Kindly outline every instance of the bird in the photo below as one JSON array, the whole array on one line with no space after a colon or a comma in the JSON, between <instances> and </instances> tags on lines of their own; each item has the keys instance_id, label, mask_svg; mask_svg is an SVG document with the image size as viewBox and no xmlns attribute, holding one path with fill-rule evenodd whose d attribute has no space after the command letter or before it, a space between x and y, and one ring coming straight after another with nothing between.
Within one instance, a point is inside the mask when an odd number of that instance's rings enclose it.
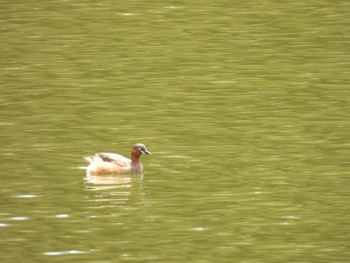
<instances>
[{"instance_id":1,"label":"bird","mask_svg":"<svg viewBox=\"0 0 350 263\"><path fill-rule=\"evenodd\" d=\"M85 168L88 175L119 174L144 174L144 169L142 164L140 161L140 157L142 154L151 155L151 153L144 144L140 143L136 143L131 150L131 160L119 154L113 153L107 153L101 152L97 153L93 156L83 158L88 161L89 165Z\"/></svg>"}]
</instances>

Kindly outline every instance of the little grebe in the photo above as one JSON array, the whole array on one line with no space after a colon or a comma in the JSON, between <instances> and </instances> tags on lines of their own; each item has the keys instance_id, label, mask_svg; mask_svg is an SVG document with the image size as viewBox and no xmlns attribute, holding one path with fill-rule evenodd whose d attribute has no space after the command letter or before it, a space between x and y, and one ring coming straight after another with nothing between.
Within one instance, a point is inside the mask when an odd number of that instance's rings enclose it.
<instances>
[{"instance_id":1,"label":"little grebe","mask_svg":"<svg viewBox=\"0 0 350 263\"><path fill-rule=\"evenodd\" d=\"M91 163L89 165L86 169L88 174L97 174L95 175L102 174L143 174L144 171L143 166L139 159L142 154L151 155L151 152L149 152L144 144L138 143L133 146L131 153L131 160L121 155L113 153L97 153L93 156L84 158Z\"/></svg>"}]
</instances>

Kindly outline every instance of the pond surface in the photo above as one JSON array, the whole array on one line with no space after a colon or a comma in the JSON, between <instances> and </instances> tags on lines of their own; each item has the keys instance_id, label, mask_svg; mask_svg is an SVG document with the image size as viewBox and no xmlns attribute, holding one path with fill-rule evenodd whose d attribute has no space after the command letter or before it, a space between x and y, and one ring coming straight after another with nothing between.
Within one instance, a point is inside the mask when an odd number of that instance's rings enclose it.
<instances>
[{"instance_id":1,"label":"pond surface","mask_svg":"<svg viewBox=\"0 0 350 263\"><path fill-rule=\"evenodd\" d=\"M0 262L7 262L220 262L348 262L350 255L349 199L350 69L350 2L344 1L270 1L233 3L229 1L122 1L66 1L1 2L0 82L0 171ZM146 171L144 176L87 177L80 167L86 165L83 158L97 151L115 152L129 157L131 146L137 142L146 143L153 156L143 156L142 161Z\"/></svg>"}]
</instances>

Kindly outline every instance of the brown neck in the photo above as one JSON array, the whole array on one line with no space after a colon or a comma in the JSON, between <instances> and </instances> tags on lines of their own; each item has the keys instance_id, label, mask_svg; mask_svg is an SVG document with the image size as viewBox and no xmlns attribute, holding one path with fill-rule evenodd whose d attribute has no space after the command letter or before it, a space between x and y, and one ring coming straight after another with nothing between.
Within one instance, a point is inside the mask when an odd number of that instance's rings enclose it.
<instances>
[{"instance_id":1,"label":"brown neck","mask_svg":"<svg viewBox=\"0 0 350 263\"><path fill-rule=\"evenodd\" d=\"M131 158L132 162L139 162L139 159L141 154L140 154L138 149L137 148L133 148L131 152Z\"/></svg>"}]
</instances>

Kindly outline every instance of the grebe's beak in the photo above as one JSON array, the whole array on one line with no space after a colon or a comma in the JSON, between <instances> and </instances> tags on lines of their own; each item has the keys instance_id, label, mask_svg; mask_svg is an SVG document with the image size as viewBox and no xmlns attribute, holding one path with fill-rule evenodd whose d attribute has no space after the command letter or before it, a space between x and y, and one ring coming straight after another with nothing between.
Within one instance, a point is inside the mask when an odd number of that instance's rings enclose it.
<instances>
[{"instance_id":1,"label":"grebe's beak","mask_svg":"<svg viewBox=\"0 0 350 263\"><path fill-rule=\"evenodd\" d=\"M148 151L145 149L141 149L141 153L145 154L152 155L150 151Z\"/></svg>"}]
</instances>

